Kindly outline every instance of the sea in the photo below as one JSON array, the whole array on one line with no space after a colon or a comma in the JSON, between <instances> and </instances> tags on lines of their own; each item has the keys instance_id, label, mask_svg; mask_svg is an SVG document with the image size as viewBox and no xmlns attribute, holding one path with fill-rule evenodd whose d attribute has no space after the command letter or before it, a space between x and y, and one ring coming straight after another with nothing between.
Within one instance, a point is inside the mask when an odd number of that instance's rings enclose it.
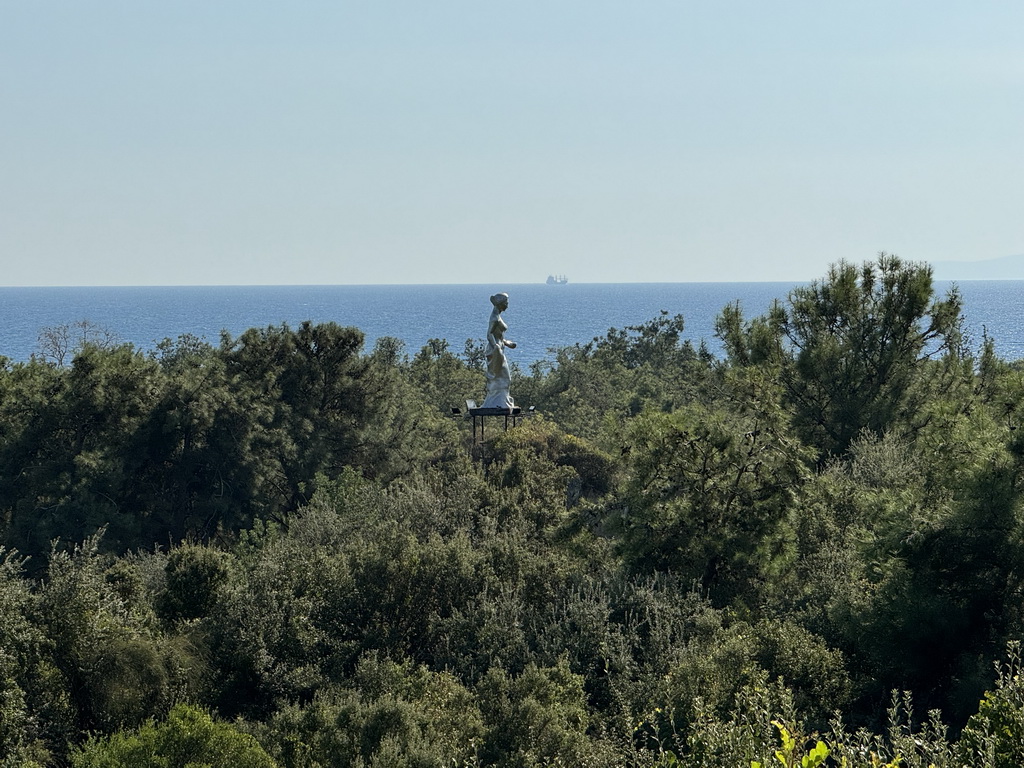
<instances>
[{"instance_id":1,"label":"sea","mask_svg":"<svg viewBox=\"0 0 1024 768\"><path fill-rule=\"evenodd\" d=\"M39 335L45 329L85 321L147 352L162 340L188 334L218 344L223 333L236 337L249 328L331 321L363 330L367 352L379 337L395 337L403 342L406 354L413 355L432 339L445 339L453 352L461 353L467 340L480 341L485 335L490 309L489 296L501 290L510 294L509 307L503 315L509 327L506 337L518 343L509 360L524 369L536 362L550 360L554 349L590 341L611 329L637 325L665 313L684 316L686 338L720 352L721 348L714 334L714 319L725 305L738 301L748 318L764 312L775 299L783 300L797 284L782 282L731 282L727 283L602 283L467 285L84 287L0 287L0 354L13 362L26 361L39 352ZM966 328L973 347L979 348L984 334L993 337L997 353L1006 360L1024 359L1024 281L964 281L957 284L964 301ZM945 293L952 283L936 281L937 293Z\"/></svg>"}]
</instances>

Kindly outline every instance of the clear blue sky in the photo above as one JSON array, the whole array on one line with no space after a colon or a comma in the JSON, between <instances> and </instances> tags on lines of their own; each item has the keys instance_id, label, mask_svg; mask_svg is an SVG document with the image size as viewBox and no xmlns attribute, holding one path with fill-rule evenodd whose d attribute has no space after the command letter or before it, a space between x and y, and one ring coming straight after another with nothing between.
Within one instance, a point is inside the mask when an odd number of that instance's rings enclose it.
<instances>
[{"instance_id":1,"label":"clear blue sky","mask_svg":"<svg viewBox=\"0 0 1024 768\"><path fill-rule=\"evenodd\" d=\"M913 260L976 260L1024 252L1024 2L732 2L553 0L434 2L92 1L0 0L0 285L534 282L555 271L582 282L810 279L840 258L861 262L883 249Z\"/></svg>"}]
</instances>

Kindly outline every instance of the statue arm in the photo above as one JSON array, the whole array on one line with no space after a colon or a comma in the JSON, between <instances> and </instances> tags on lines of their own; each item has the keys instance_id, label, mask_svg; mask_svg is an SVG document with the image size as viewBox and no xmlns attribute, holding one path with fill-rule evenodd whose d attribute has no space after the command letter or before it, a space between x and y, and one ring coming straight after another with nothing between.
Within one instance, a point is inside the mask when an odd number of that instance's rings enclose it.
<instances>
[{"instance_id":1,"label":"statue arm","mask_svg":"<svg viewBox=\"0 0 1024 768\"><path fill-rule=\"evenodd\" d=\"M488 333L488 342L495 347L505 347L513 349L516 348L516 343L503 337L503 331L496 334L493 330ZM492 326L493 329L496 326Z\"/></svg>"}]
</instances>

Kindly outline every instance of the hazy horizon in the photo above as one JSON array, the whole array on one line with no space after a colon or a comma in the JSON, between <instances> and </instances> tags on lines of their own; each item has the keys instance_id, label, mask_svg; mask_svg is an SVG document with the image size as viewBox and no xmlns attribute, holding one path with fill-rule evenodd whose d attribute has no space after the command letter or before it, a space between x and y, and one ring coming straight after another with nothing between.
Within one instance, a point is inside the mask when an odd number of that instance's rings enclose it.
<instances>
[{"instance_id":1,"label":"hazy horizon","mask_svg":"<svg viewBox=\"0 0 1024 768\"><path fill-rule=\"evenodd\" d=\"M487 286L502 285L510 287L543 284L545 280L521 281L515 282L498 280L479 282L355 283L213 283L173 284L137 284L127 285L107 284L2 286L10 288L75 288L79 287L98 288L200 288L261 287L339 287L376 287L391 286L395 287L438 286L465 286L472 285ZM971 261L927 262L933 267L934 279L938 282L976 281L1024 281L1024 254L985 260ZM569 285L664 285L681 284L692 285L707 284L711 285L732 284L773 284L788 285L807 282L824 277L823 273L807 280L723 280L631 281L627 280L609 281L569 280ZM550 290L557 291L565 286L554 285Z\"/></svg>"}]
</instances>

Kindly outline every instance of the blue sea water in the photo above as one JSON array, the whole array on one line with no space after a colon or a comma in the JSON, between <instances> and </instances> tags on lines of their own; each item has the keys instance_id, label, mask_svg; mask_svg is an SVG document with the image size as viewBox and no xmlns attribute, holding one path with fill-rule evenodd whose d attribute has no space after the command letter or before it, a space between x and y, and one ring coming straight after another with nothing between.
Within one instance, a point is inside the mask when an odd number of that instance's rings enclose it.
<instances>
[{"instance_id":1,"label":"blue sea water","mask_svg":"<svg viewBox=\"0 0 1024 768\"><path fill-rule=\"evenodd\" d=\"M37 349L41 329L86 320L112 332L118 339L148 350L162 339L188 333L218 343L222 330L236 336L249 328L287 323L293 327L306 320L356 326L365 333L367 350L382 335L400 338L411 355L431 338L447 338L453 350L460 353L466 340L483 338L490 309L488 296L501 289L510 293L510 306L504 316L509 325L508 337L519 344L509 357L522 367L548 357L550 348L588 341L614 328L642 323L664 311L685 316L687 338L707 341L712 349L719 349L712 330L715 316L727 304L738 300L749 317L763 312L775 298L783 299L794 283L701 283L517 285L153 287L0 288L0 354L16 361L27 360ZM964 299L968 331L978 345L984 329L995 339L997 352L1006 359L1024 358L1024 281L969 281L958 284ZM951 284L938 281L936 288L943 293Z\"/></svg>"}]
</instances>

